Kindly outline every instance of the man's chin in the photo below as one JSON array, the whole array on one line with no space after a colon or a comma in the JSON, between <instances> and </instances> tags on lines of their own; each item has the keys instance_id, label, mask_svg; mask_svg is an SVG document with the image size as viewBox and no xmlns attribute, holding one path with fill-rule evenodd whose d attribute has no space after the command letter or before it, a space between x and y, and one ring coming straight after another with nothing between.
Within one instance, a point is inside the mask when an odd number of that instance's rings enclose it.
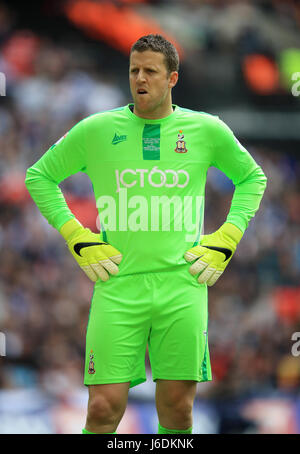
<instances>
[{"instance_id":1,"label":"man's chin","mask_svg":"<svg viewBox=\"0 0 300 454\"><path fill-rule=\"evenodd\" d=\"M138 102L134 102L134 112L139 115L146 116L151 115L154 113L155 113L157 107L152 104L148 103L143 103L136 101Z\"/></svg>"},{"instance_id":2,"label":"man's chin","mask_svg":"<svg viewBox=\"0 0 300 454\"><path fill-rule=\"evenodd\" d=\"M136 101L134 104L136 110L142 113L149 113L154 109L149 106L149 103L143 103Z\"/></svg>"}]
</instances>

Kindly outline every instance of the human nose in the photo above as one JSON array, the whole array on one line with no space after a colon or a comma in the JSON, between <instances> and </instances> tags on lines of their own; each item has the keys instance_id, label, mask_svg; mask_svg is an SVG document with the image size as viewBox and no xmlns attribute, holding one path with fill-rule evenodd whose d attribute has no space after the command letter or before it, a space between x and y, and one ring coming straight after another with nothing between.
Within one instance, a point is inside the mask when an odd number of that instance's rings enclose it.
<instances>
[{"instance_id":1,"label":"human nose","mask_svg":"<svg viewBox=\"0 0 300 454\"><path fill-rule=\"evenodd\" d=\"M141 71L138 71L137 77L137 81L140 82L144 82L145 80L145 75L144 71L140 70Z\"/></svg>"}]
</instances>

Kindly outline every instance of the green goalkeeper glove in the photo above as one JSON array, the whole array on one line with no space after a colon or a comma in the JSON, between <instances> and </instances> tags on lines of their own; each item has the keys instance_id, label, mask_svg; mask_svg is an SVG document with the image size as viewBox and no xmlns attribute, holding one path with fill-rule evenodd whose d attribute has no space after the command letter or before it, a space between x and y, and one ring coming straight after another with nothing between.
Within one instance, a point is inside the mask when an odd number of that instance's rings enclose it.
<instances>
[{"instance_id":1,"label":"green goalkeeper glove","mask_svg":"<svg viewBox=\"0 0 300 454\"><path fill-rule=\"evenodd\" d=\"M117 265L122 261L122 255L119 251L109 244L103 241L101 234L95 234L89 229L84 227L75 219L71 219L64 224L60 229L60 233L64 238L71 253L87 276L95 283L99 277L102 281L106 281L110 278L109 274L116 275L119 270Z\"/></svg>"},{"instance_id":2,"label":"green goalkeeper glove","mask_svg":"<svg viewBox=\"0 0 300 454\"><path fill-rule=\"evenodd\" d=\"M208 235L204 235L201 239L200 244L190 249L185 253L184 257L188 262L197 261L189 268L189 272L194 276L201 273L197 279L199 283L205 283L209 286L211 286L217 281L224 271L230 261L243 234L237 227L229 223L225 223L215 232Z\"/></svg>"}]
</instances>

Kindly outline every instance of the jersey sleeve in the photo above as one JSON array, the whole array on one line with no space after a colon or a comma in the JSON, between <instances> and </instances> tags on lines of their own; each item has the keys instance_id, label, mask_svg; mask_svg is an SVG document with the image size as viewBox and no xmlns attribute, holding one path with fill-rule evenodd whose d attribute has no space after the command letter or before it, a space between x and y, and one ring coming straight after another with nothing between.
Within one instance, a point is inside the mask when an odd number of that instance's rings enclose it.
<instances>
[{"instance_id":1,"label":"jersey sleeve","mask_svg":"<svg viewBox=\"0 0 300 454\"><path fill-rule=\"evenodd\" d=\"M267 179L263 171L250 154L240 143L231 130L225 123L218 118L214 126L213 138L212 165L225 173L227 177L231 179L235 187L230 209L226 221L235 225L244 233L250 221L254 216L258 209L265 190Z\"/></svg>"},{"instance_id":2,"label":"jersey sleeve","mask_svg":"<svg viewBox=\"0 0 300 454\"><path fill-rule=\"evenodd\" d=\"M59 230L62 225L70 219L75 217L69 208L63 195L61 190L58 185L65 179L71 175L81 171L85 171L86 167L85 138L84 134L85 123L83 119L53 145L49 149L38 161L27 170L26 175L25 184L31 196L42 214L48 221L50 225Z\"/></svg>"}]
</instances>

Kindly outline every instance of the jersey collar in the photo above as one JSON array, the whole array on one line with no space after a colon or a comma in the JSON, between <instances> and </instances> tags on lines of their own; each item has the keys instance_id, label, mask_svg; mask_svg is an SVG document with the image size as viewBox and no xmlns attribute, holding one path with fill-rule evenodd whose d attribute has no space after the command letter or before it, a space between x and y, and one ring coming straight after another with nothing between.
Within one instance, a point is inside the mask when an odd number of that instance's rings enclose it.
<instances>
[{"instance_id":1,"label":"jersey collar","mask_svg":"<svg viewBox=\"0 0 300 454\"><path fill-rule=\"evenodd\" d=\"M176 117L177 115L178 110L178 106L172 103L173 111L171 114L166 117L159 119L148 119L140 117L134 114L131 109L134 105L133 103L129 103L126 107L126 114L132 119L139 123L155 124L165 122Z\"/></svg>"}]
</instances>

